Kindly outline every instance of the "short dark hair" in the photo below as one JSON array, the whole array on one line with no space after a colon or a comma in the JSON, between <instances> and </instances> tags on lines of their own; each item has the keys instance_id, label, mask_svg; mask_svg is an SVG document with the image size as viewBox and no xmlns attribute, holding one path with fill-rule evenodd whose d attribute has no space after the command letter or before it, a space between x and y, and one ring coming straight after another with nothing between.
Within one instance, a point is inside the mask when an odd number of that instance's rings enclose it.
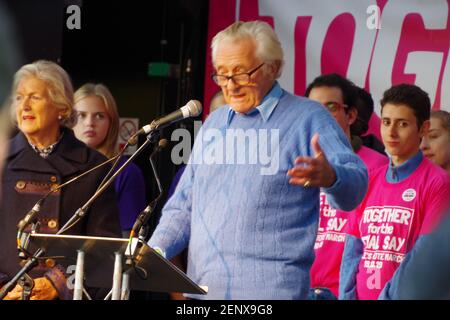
<instances>
[{"instance_id":1,"label":"short dark hair","mask_svg":"<svg viewBox=\"0 0 450 320\"><path fill-rule=\"evenodd\" d=\"M419 87L415 85L409 84L401 84L393 86L384 92L383 97L380 102L382 111L384 106L388 103L396 105L405 105L410 108L413 112L417 120L418 128L421 128L424 122L430 119L431 101L430 103L429 95Z\"/></svg>"},{"instance_id":2,"label":"short dark hair","mask_svg":"<svg viewBox=\"0 0 450 320\"><path fill-rule=\"evenodd\" d=\"M343 97L343 101L348 107L350 109L355 107L355 100L356 98L355 85L349 80L336 73L332 73L330 74L322 75L315 78L312 83L310 83L305 92L305 96L309 97L310 93L313 88L324 87L336 87L340 89L342 93Z\"/></svg>"},{"instance_id":3,"label":"short dark hair","mask_svg":"<svg viewBox=\"0 0 450 320\"><path fill-rule=\"evenodd\" d=\"M356 99L355 100L355 107L358 111L358 115L356 121L350 126L350 130L353 135L360 136L366 133L369 126L369 122L373 112L374 108L374 102L371 94L362 88L355 86Z\"/></svg>"}]
</instances>

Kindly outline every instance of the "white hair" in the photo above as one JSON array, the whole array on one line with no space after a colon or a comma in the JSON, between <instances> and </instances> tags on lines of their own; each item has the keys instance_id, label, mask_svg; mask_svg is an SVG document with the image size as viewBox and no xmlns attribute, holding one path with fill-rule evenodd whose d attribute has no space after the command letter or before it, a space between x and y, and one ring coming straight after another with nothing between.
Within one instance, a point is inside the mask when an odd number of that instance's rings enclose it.
<instances>
[{"instance_id":1,"label":"white hair","mask_svg":"<svg viewBox=\"0 0 450 320\"><path fill-rule=\"evenodd\" d=\"M61 125L68 125L73 119L73 115L74 93L72 84L69 76L65 70L57 64L53 62L44 60L40 60L30 64L24 65L15 73L14 78L12 92L12 97L13 99L19 83L25 78L30 77L35 77L44 81L47 85L47 91L52 102L58 109L63 110L61 114L62 118ZM15 111L12 107L13 118L15 119ZM12 100L13 108L14 104Z\"/></svg>"},{"instance_id":2,"label":"white hair","mask_svg":"<svg viewBox=\"0 0 450 320\"><path fill-rule=\"evenodd\" d=\"M247 22L237 21L215 35L211 44L213 65L215 62L219 43L225 40L236 40L247 39L249 38L254 40L256 44L256 56L261 59L266 63L274 63L278 64L278 72L275 78L279 78L281 75L284 62L284 56L282 47L278 37L271 26L267 23L262 21L251 21Z\"/></svg>"}]
</instances>

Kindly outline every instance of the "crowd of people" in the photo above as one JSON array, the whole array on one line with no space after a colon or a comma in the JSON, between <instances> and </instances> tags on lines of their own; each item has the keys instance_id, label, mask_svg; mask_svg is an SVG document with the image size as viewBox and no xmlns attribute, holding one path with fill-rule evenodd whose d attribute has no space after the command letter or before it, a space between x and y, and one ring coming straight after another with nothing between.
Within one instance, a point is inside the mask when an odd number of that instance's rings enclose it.
<instances>
[{"instance_id":1,"label":"crowd of people","mask_svg":"<svg viewBox=\"0 0 450 320\"><path fill-rule=\"evenodd\" d=\"M195 140L189 162L179 170L157 226L147 243L168 260L186 254L185 271L194 282L208 287L207 295L185 294L188 299L383 299L450 298L449 266L450 140L450 114L444 110L432 111L429 95L416 85L400 84L387 88L380 103L382 141L367 133L369 120L376 106L369 93L341 75L335 74L320 75L309 84L304 96L297 96L283 89L278 81L283 69L283 49L274 30L265 21L234 22L217 34L212 41L213 80L221 89L219 107L209 114ZM69 74L57 63L41 60L22 66L14 75L0 122L0 156L4 163L1 180L0 221L1 264L0 269L0 288L21 269L16 240L17 222L39 201L42 208L39 212L40 232L56 233L97 189L109 168L103 168L60 190L54 188L117 154L119 112L112 94L104 84L87 83L74 92ZM88 210L86 217L70 229L71 234L113 237L127 237L137 216L146 205L144 176L136 165L131 164ZM31 272L35 284L31 294L32 300L70 299L74 292L68 287L66 269L58 260L44 259ZM11 115L18 132L7 144L7 114ZM5 298L15 300L22 298L22 287L16 286Z\"/></svg>"}]
</instances>

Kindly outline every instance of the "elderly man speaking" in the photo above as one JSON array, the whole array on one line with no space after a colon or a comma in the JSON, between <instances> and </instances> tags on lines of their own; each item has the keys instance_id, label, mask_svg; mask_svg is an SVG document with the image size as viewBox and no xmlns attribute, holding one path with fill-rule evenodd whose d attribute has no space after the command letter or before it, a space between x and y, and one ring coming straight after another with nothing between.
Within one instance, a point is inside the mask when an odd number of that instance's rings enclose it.
<instances>
[{"instance_id":1,"label":"elderly man speaking","mask_svg":"<svg viewBox=\"0 0 450 320\"><path fill-rule=\"evenodd\" d=\"M212 56L215 72L213 79L222 89L227 105L210 115L197 136L189 162L174 194L165 206L159 224L149 242L150 246L157 248L169 259L188 246L188 276L197 283L208 287L208 295L187 295L195 299L303 299L307 297L309 286L309 270L313 261L319 210L319 188L323 188L333 207L348 211L356 207L362 199L367 189L367 174L365 166L353 152L346 136L327 110L320 104L284 91L276 80L280 76L283 63L283 52L277 36L269 25L260 21L237 22L217 34L212 41Z\"/></svg>"}]
</instances>

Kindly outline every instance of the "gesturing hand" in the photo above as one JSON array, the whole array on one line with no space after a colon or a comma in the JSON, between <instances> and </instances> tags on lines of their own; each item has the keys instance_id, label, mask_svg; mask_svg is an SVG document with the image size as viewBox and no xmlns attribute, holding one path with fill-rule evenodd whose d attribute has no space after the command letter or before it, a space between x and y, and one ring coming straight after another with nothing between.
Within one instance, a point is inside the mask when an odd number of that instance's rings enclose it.
<instances>
[{"instance_id":1,"label":"gesturing hand","mask_svg":"<svg viewBox=\"0 0 450 320\"><path fill-rule=\"evenodd\" d=\"M336 175L334 170L328 161L318 142L319 136L316 132L311 140L311 144L314 153L314 157L297 157L295 161L295 167L287 171L287 175L291 177L289 181L290 184L301 185L305 187L330 187L336 180Z\"/></svg>"}]
</instances>

